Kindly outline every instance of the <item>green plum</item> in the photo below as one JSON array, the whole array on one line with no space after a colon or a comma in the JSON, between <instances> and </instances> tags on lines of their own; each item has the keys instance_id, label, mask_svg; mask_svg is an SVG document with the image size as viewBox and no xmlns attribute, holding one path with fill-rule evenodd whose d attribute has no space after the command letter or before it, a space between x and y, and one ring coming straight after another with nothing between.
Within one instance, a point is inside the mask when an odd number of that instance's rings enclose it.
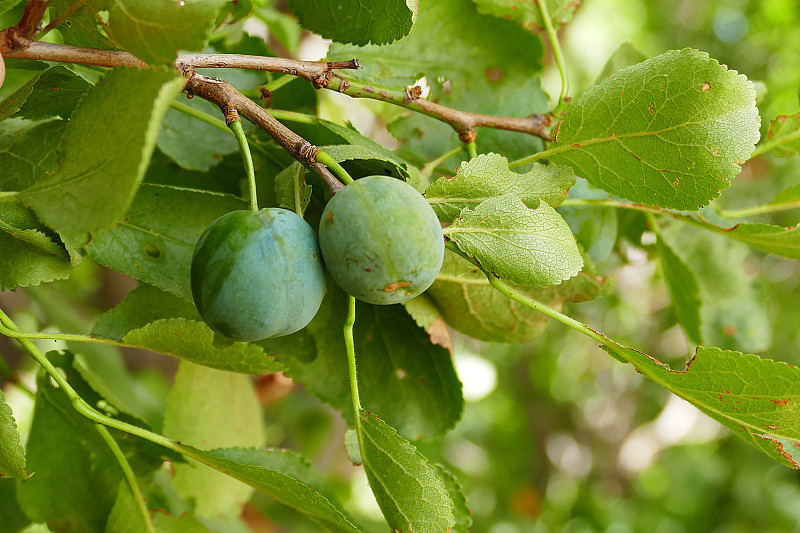
<instances>
[{"instance_id":1,"label":"green plum","mask_svg":"<svg viewBox=\"0 0 800 533\"><path fill-rule=\"evenodd\" d=\"M385 176L370 176L356 180L334 195L323 211L319 231L320 248L328 271L336 283L352 296L369 303L383 305L402 303L422 293L433 283L442 265L445 247L440 222L425 198L410 185L403 181Z\"/></svg>"},{"instance_id":2,"label":"green plum","mask_svg":"<svg viewBox=\"0 0 800 533\"><path fill-rule=\"evenodd\" d=\"M287 335L303 328L311 321L319 309L325 289L325 272L316 236L312 228L297 213L277 208L268 208L257 211L235 211L222 216L211 224L199 239L194 251L191 266L191 286L195 304L204 321L214 330L241 342Z\"/></svg>"}]
</instances>

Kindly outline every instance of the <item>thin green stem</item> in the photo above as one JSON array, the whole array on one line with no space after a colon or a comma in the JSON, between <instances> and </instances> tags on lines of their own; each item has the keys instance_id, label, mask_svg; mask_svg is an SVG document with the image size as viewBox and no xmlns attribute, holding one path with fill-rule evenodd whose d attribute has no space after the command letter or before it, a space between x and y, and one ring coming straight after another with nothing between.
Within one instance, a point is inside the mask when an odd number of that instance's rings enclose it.
<instances>
[{"instance_id":1,"label":"thin green stem","mask_svg":"<svg viewBox=\"0 0 800 533\"><path fill-rule=\"evenodd\" d=\"M278 120L307 124L316 124L320 121L315 117L297 112L281 110L270 109L269 112L272 116Z\"/></svg>"},{"instance_id":2,"label":"thin green stem","mask_svg":"<svg viewBox=\"0 0 800 533\"><path fill-rule=\"evenodd\" d=\"M263 87L264 90L271 92L273 92L281 88L297 78L295 75L285 74L270 82Z\"/></svg>"},{"instance_id":3,"label":"thin green stem","mask_svg":"<svg viewBox=\"0 0 800 533\"><path fill-rule=\"evenodd\" d=\"M146 506L144 499L139 489L137 481L130 465L116 441L113 438L105 426L96 423L95 427L101 437L109 448L116 459L122 470L138 509L145 523L145 528L148 533L156 533L152 523L149 511Z\"/></svg>"},{"instance_id":4,"label":"thin green stem","mask_svg":"<svg viewBox=\"0 0 800 533\"><path fill-rule=\"evenodd\" d=\"M328 167L338 178L345 186L354 182L354 181L346 170L328 154L323 151L319 151L316 155L316 161Z\"/></svg>"},{"instance_id":5,"label":"thin green stem","mask_svg":"<svg viewBox=\"0 0 800 533\"><path fill-rule=\"evenodd\" d=\"M800 139L800 130L797 130L784 136L774 138L757 146L750 156L751 159L771 150L784 144Z\"/></svg>"},{"instance_id":6,"label":"thin green stem","mask_svg":"<svg viewBox=\"0 0 800 533\"><path fill-rule=\"evenodd\" d=\"M535 153L531 155L509 163L509 168L513 168L537 161L559 153L573 149L573 146L569 145L562 145L554 148Z\"/></svg>"},{"instance_id":7,"label":"thin green stem","mask_svg":"<svg viewBox=\"0 0 800 533\"><path fill-rule=\"evenodd\" d=\"M538 4L544 25L549 38L561 79L561 90L556 108L557 109L564 103L569 91L569 81L565 62L556 31L552 23L547 4L547 0L538 0Z\"/></svg>"},{"instance_id":8,"label":"thin green stem","mask_svg":"<svg viewBox=\"0 0 800 533\"><path fill-rule=\"evenodd\" d=\"M361 421L361 415L362 409L359 395L355 354L354 336L353 332L356 316L356 299L352 296L348 296L348 311L343 330L346 349L348 367L355 428L360 450L363 458L364 448Z\"/></svg>"},{"instance_id":9,"label":"thin green stem","mask_svg":"<svg viewBox=\"0 0 800 533\"><path fill-rule=\"evenodd\" d=\"M103 344L124 347L135 347L135 346L122 342L104 338L78 334L69 334L50 332L28 332L11 329L3 324L4 319L0 316L0 334L13 338L20 339L27 339L60 340L68 342L81 342Z\"/></svg>"},{"instance_id":10,"label":"thin green stem","mask_svg":"<svg viewBox=\"0 0 800 533\"><path fill-rule=\"evenodd\" d=\"M241 119L237 119L230 123L229 127L236 137L240 150L247 175L249 187L250 205L252 211L258 211L257 195L255 175L254 167L251 153L247 139L243 128Z\"/></svg>"},{"instance_id":11,"label":"thin green stem","mask_svg":"<svg viewBox=\"0 0 800 533\"><path fill-rule=\"evenodd\" d=\"M464 144L470 159L473 159L477 157L477 147L475 141Z\"/></svg>"},{"instance_id":12,"label":"thin green stem","mask_svg":"<svg viewBox=\"0 0 800 533\"><path fill-rule=\"evenodd\" d=\"M184 114L191 117L206 123L218 129L230 134L234 133L226 126L224 121L218 119L189 106L181 102L173 101L170 105L171 108Z\"/></svg>"}]
</instances>

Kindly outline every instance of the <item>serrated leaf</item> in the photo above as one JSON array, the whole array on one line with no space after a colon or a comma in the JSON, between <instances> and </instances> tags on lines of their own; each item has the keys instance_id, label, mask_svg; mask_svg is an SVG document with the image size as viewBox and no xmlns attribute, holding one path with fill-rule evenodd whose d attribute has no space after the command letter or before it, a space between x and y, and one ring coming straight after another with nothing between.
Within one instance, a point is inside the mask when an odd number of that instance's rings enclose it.
<instances>
[{"instance_id":1,"label":"serrated leaf","mask_svg":"<svg viewBox=\"0 0 800 533\"><path fill-rule=\"evenodd\" d=\"M795 449L800 446L800 369L783 363L761 358L755 355L709 347L698 349L683 371L673 371L652 357L608 340L605 349L628 361L643 375L657 382L671 392L693 404L706 414L730 429L734 434L760 449L778 462L796 469L800 467Z\"/></svg>"},{"instance_id":2,"label":"serrated leaf","mask_svg":"<svg viewBox=\"0 0 800 533\"><path fill-rule=\"evenodd\" d=\"M745 77L709 58L707 54L689 49L671 51L616 73L594 88L581 95L564 113L564 118L556 127L554 153L548 157L551 161L572 166L577 174L595 186L634 202L683 210L697 210L718 196L740 169L740 164L748 158L758 140L760 119L755 104L755 90Z\"/></svg>"},{"instance_id":3,"label":"serrated leaf","mask_svg":"<svg viewBox=\"0 0 800 533\"><path fill-rule=\"evenodd\" d=\"M514 194L489 198L474 209L465 208L453 224L443 230L445 236L453 240L462 251L477 259L485 270L517 284L545 286L557 284L577 274L583 265L583 260L568 225L554 209L542 201L536 209L530 209Z\"/></svg>"},{"instance_id":4,"label":"serrated leaf","mask_svg":"<svg viewBox=\"0 0 800 533\"><path fill-rule=\"evenodd\" d=\"M36 522L46 522L53 530L71 533L104 533L108 514L112 508L123 476L119 464L91 421L76 412L65 393L52 385L49 375L42 373L37 380L37 395L27 447L27 469L36 474L19 486L18 497L21 508ZM64 366L65 356L50 352L47 356L58 366ZM70 383L75 387L80 385L69 375Z\"/></svg>"},{"instance_id":5,"label":"serrated leaf","mask_svg":"<svg viewBox=\"0 0 800 533\"><path fill-rule=\"evenodd\" d=\"M56 172L59 167L60 145L68 123L64 120L56 119L48 119L40 121L33 121L11 118L0 123L0 167L3 171L0 175L0 191L21 191Z\"/></svg>"},{"instance_id":6,"label":"serrated leaf","mask_svg":"<svg viewBox=\"0 0 800 533\"><path fill-rule=\"evenodd\" d=\"M721 232L725 232L730 238L740 241L765 252L792 259L800 260L800 226L784 227L766 224L739 224L728 230L718 228Z\"/></svg>"},{"instance_id":7,"label":"serrated leaf","mask_svg":"<svg viewBox=\"0 0 800 533\"><path fill-rule=\"evenodd\" d=\"M151 65L170 63L175 60L179 50L202 50L207 43L208 35L216 19L220 6L228 0L195 0L183 2L166 2L159 0L114 0L110 10L108 24L111 35L126 50Z\"/></svg>"},{"instance_id":8,"label":"serrated leaf","mask_svg":"<svg viewBox=\"0 0 800 533\"><path fill-rule=\"evenodd\" d=\"M26 479L31 475L26 472L26 464L25 451L21 444L20 437L11 407L6 402L5 396L0 389L0 478L6 477Z\"/></svg>"},{"instance_id":9,"label":"serrated leaf","mask_svg":"<svg viewBox=\"0 0 800 533\"><path fill-rule=\"evenodd\" d=\"M446 251L443 266L436 280L426 293L436 305L449 326L471 337L489 342L520 343L528 342L539 336L548 324L548 318L541 313L507 298L492 287L484 274L471 263L450 251ZM580 302L608 295L614 285L611 281L594 277L581 271L577 276L561 284L543 288L511 285L515 291L526 295L559 311L567 301Z\"/></svg>"},{"instance_id":10,"label":"serrated leaf","mask_svg":"<svg viewBox=\"0 0 800 533\"><path fill-rule=\"evenodd\" d=\"M456 524L453 512L454 505L442 480L435 469L415 447L374 414L364 411L361 422L361 453L365 470L373 493L390 527L395 531L413 531L417 533L439 533L448 530Z\"/></svg>"},{"instance_id":11,"label":"serrated leaf","mask_svg":"<svg viewBox=\"0 0 800 533\"><path fill-rule=\"evenodd\" d=\"M778 115L774 120L770 122L770 127L765 142L770 144L772 153L780 157L788 157L800 153L800 113L792 115Z\"/></svg>"},{"instance_id":12,"label":"serrated leaf","mask_svg":"<svg viewBox=\"0 0 800 533\"><path fill-rule=\"evenodd\" d=\"M538 2L521 2L517 0L474 0L480 12L502 18L514 20L520 23L522 27L531 32L544 31L545 27L541 14ZM557 28L568 23L581 0L546 0L549 15L553 26Z\"/></svg>"},{"instance_id":13,"label":"serrated leaf","mask_svg":"<svg viewBox=\"0 0 800 533\"><path fill-rule=\"evenodd\" d=\"M700 290L694 273L680 258L664 240L659 237L656 243L659 252L663 274L672 299L673 307L679 322L690 341L697 345L702 344L700 308L702 304L699 294Z\"/></svg>"},{"instance_id":14,"label":"serrated leaf","mask_svg":"<svg viewBox=\"0 0 800 533\"><path fill-rule=\"evenodd\" d=\"M56 27L64 39L64 44L91 48L112 49L116 48L115 44L108 36L108 26L101 13L105 12L106 16L112 0L53 0L51 7L50 21L60 21Z\"/></svg>"},{"instance_id":15,"label":"serrated leaf","mask_svg":"<svg viewBox=\"0 0 800 533\"><path fill-rule=\"evenodd\" d=\"M248 376L216 370L181 361L171 390L169 394L164 419L164 435L185 444L208 449L239 446L246 447L263 445L265 437L262 412L252 380ZM197 514L207 517L223 517L232 518L241 514L243 505L249 500L253 492L252 488L216 471L191 465L174 465L173 484L182 497L195 500Z\"/></svg>"},{"instance_id":16,"label":"serrated leaf","mask_svg":"<svg viewBox=\"0 0 800 533\"><path fill-rule=\"evenodd\" d=\"M337 506L314 489L302 481L276 470L260 465L261 461L253 461L258 464L246 464L237 460L252 460L250 452L243 457L235 451L223 450L215 450L208 452L184 446L191 451L191 456L207 465L217 469L271 496L280 502L297 510L328 531L336 533L359 533L358 529L354 526Z\"/></svg>"},{"instance_id":17,"label":"serrated leaf","mask_svg":"<svg viewBox=\"0 0 800 533\"><path fill-rule=\"evenodd\" d=\"M125 217L112 227L93 233L92 240L86 247L88 254L98 262L120 272L133 276L139 280L175 294L191 301L190 274L191 257L196 243L203 231L215 220L230 211L247 208L246 202L233 196L187 189L145 184L141 187Z\"/></svg>"},{"instance_id":18,"label":"serrated leaf","mask_svg":"<svg viewBox=\"0 0 800 533\"><path fill-rule=\"evenodd\" d=\"M416 13L416 3L410 3L406 0L389 0L377 3L363 0L289 0L289 7L298 18L302 27L334 41L342 43L351 43L359 46L371 43L379 45L393 42L407 35L411 29Z\"/></svg>"},{"instance_id":19,"label":"serrated leaf","mask_svg":"<svg viewBox=\"0 0 800 533\"><path fill-rule=\"evenodd\" d=\"M275 190L278 206L298 213L302 216L309 204L311 199L311 186L307 184L305 178L306 170L299 162L295 162L278 174L275 178Z\"/></svg>"},{"instance_id":20,"label":"serrated leaf","mask_svg":"<svg viewBox=\"0 0 800 533\"><path fill-rule=\"evenodd\" d=\"M504 157L494 153L481 155L469 161L462 163L454 177L442 177L428 187L424 195L442 221L451 221L457 217L465 207L473 208L489 198L509 194L517 195L528 207L536 208L542 200L555 207L564 201L570 188L576 183L572 168L560 165L549 165L535 164L531 170L523 174L511 171L508 167L508 160Z\"/></svg>"},{"instance_id":21,"label":"serrated leaf","mask_svg":"<svg viewBox=\"0 0 800 533\"><path fill-rule=\"evenodd\" d=\"M276 361L274 357L266 354L262 348L251 343L235 342L226 346L214 346L214 333L205 323L181 318L156 320L140 328L129 331L122 340L127 344L180 358L198 365L231 372L257 375L285 370L284 366Z\"/></svg>"},{"instance_id":22,"label":"serrated leaf","mask_svg":"<svg viewBox=\"0 0 800 533\"><path fill-rule=\"evenodd\" d=\"M23 117L30 120L34 120L56 116L66 119L69 118L79 100L91 86L88 82L63 66L53 66L35 76L24 85L0 103L0 121L12 116Z\"/></svg>"},{"instance_id":23,"label":"serrated leaf","mask_svg":"<svg viewBox=\"0 0 800 533\"><path fill-rule=\"evenodd\" d=\"M444 483L450 497L454 504L453 510L455 519L455 525L451 529L452 533L468 533L473 523L471 512L468 506L466 497L462 487L455 476L441 464L435 464L434 467Z\"/></svg>"},{"instance_id":24,"label":"serrated leaf","mask_svg":"<svg viewBox=\"0 0 800 533\"><path fill-rule=\"evenodd\" d=\"M86 95L75 110L65 135L66 149L63 163L53 176L30 187L21 195L21 199L32 206L43 222L60 232L76 232L92 230L110 226L128 207L149 163L161 119L169 104L182 87L183 79L171 72L118 68L107 73ZM119 94L128 94L124 101L119 100ZM135 91L128 90L133 86L137 87Z\"/></svg>"},{"instance_id":25,"label":"serrated leaf","mask_svg":"<svg viewBox=\"0 0 800 533\"><path fill-rule=\"evenodd\" d=\"M359 386L364 407L390 421L403 434L413 439L422 438L430 439L443 434L454 426L461 416L464 406L460 383L449 353L445 348L432 344L428 333L417 326L401 306L376 306L359 302L354 333L356 356L359 373ZM297 382L304 381L307 391L341 411L346 418L351 419L352 408L347 367L341 363L347 359L342 332L342 317L346 315L347 306L346 293L329 282L320 311L306 329L316 340L317 356L306 364L294 358L279 356L279 360L289 368L285 371Z\"/></svg>"}]
</instances>

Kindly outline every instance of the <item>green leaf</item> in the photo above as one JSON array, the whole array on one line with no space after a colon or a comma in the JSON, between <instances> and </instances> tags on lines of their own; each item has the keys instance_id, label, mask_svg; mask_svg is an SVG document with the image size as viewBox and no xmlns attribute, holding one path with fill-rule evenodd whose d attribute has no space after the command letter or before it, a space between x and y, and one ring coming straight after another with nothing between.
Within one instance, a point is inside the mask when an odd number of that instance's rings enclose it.
<instances>
[{"instance_id":1,"label":"green leaf","mask_svg":"<svg viewBox=\"0 0 800 533\"><path fill-rule=\"evenodd\" d=\"M20 437L11 407L6 402L5 396L0 389L0 477L8 477L26 479L31 475L25 471L26 465L25 452L21 444Z\"/></svg>"},{"instance_id":2,"label":"green leaf","mask_svg":"<svg viewBox=\"0 0 800 533\"><path fill-rule=\"evenodd\" d=\"M188 514L184 514L178 518L162 513L156 513L153 521L154 525L159 533L212 533L205 525L192 515Z\"/></svg>"},{"instance_id":3,"label":"green leaf","mask_svg":"<svg viewBox=\"0 0 800 533\"><path fill-rule=\"evenodd\" d=\"M215 220L227 212L247 208L246 202L233 196L194 190L145 184L141 187L125 217L110 228L93 233L92 241L86 246L87 253L98 262L120 272L133 276L141 281L178 295L191 301L190 274L191 259L195 244L204 230Z\"/></svg>"},{"instance_id":4,"label":"green leaf","mask_svg":"<svg viewBox=\"0 0 800 533\"><path fill-rule=\"evenodd\" d=\"M190 450L192 457L237 479L276 499L280 502L297 510L328 531L336 533L358 533L358 529L354 526L337 506L302 480L296 479L289 474L281 472L284 466L275 465L269 451L259 451L215 450L207 452L184 446ZM255 464L242 463L237 459L252 460Z\"/></svg>"},{"instance_id":5,"label":"green leaf","mask_svg":"<svg viewBox=\"0 0 800 533\"><path fill-rule=\"evenodd\" d=\"M179 365L173 386L168 397L167 408L164 415L164 435L185 444L207 448L263 445L265 437L262 412L252 380L245 375L219 371L183 361ZM172 482L181 496L194 499L197 513L202 516L232 518L241 514L242 508L252 495L253 489L217 471L192 465L174 465L175 474Z\"/></svg>"},{"instance_id":6,"label":"green leaf","mask_svg":"<svg viewBox=\"0 0 800 533\"><path fill-rule=\"evenodd\" d=\"M677 318L689 340L695 344L702 344L700 308L702 304L700 297L700 289L696 278L693 272L686 263L681 260L663 239L658 237L656 244L660 257L663 274L670 294Z\"/></svg>"},{"instance_id":7,"label":"green leaf","mask_svg":"<svg viewBox=\"0 0 800 533\"><path fill-rule=\"evenodd\" d=\"M23 0L0 0L0 14L4 13L19 4Z\"/></svg>"},{"instance_id":8,"label":"green leaf","mask_svg":"<svg viewBox=\"0 0 800 533\"><path fill-rule=\"evenodd\" d=\"M233 136L211 125L171 108L166 111L156 142L159 149L184 169L206 172L211 168L219 163L224 155L238 151L238 144ZM180 102L210 116L219 119L222 115L218 108L200 98L195 98Z\"/></svg>"},{"instance_id":9,"label":"green leaf","mask_svg":"<svg viewBox=\"0 0 800 533\"><path fill-rule=\"evenodd\" d=\"M787 189L776 195L774 199L767 204L769 205L792 207L800 207L800 183Z\"/></svg>"},{"instance_id":10,"label":"green leaf","mask_svg":"<svg viewBox=\"0 0 800 533\"><path fill-rule=\"evenodd\" d=\"M36 522L46 522L55 531L82 533L104 533L107 519L116 499L116 492L123 478L121 468L97 430L95 424L76 412L64 392L54 387L48 375L43 373L37 380L37 395L27 447L27 469L36 474L19 485L19 503L29 517ZM64 357L51 351L48 356L60 367ZM70 382L75 386L79 385L70 375Z\"/></svg>"},{"instance_id":11,"label":"green leaf","mask_svg":"<svg viewBox=\"0 0 800 533\"><path fill-rule=\"evenodd\" d=\"M377 3L363 0L290 0L289 6L303 27L324 37L340 43L351 43L355 45L384 44L400 39L408 34L412 27L416 13L416 4L401 0L389 0Z\"/></svg>"},{"instance_id":12,"label":"green leaf","mask_svg":"<svg viewBox=\"0 0 800 533\"><path fill-rule=\"evenodd\" d=\"M356 356L359 373L359 386L364 407L392 422L402 434L414 439L423 438L430 439L443 434L454 426L460 418L464 407L460 381L455 372L450 354L445 348L432 344L429 335L416 325L401 306L376 306L359 302L354 333ZM311 362L303 363L293 358L278 356L288 367L287 373L297 382L304 381L307 390L321 400L342 411L344 416L351 420L352 406L351 402L344 341L342 334L342 317L346 315L347 305L346 294L330 282L320 310L307 329L316 339L317 355Z\"/></svg>"},{"instance_id":13,"label":"green leaf","mask_svg":"<svg viewBox=\"0 0 800 533\"><path fill-rule=\"evenodd\" d=\"M546 316L506 297L492 287L484 274L471 263L450 251L446 251L443 266L436 280L426 293L433 301L449 326L471 337L488 342L519 343L528 342L542 334L549 320ZM558 310L562 309L565 301L580 302L608 295L614 284L581 271L578 275L558 285L553 285L545 288L510 285L517 291Z\"/></svg>"},{"instance_id":14,"label":"green leaf","mask_svg":"<svg viewBox=\"0 0 800 533\"><path fill-rule=\"evenodd\" d=\"M745 77L709 58L707 54L689 49L671 51L618 72L582 95L568 108L553 134L558 144L554 146L551 161L572 166L577 174L595 186L634 202L683 210L697 210L718 196L740 169L740 164L750 156L758 139L759 117L755 104L755 90Z\"/></svg>"},{"instance_id":15,"label":"green leaf","mask_svg":"<svg viewBox=\"0 0 800 533\"><path fill-rule=\"evenodd\" d=\"M566 197L569 190L575 183L575 177L570 167L558 165L549 165L535 164L531 170L522 174L509 170L507 158L496 154L484 154L462 164L455 177L441 177L425 190L425 196L441 220L451 221L457 217L465 207L473 208L488 198L510 194L518 196L528 207L537 208L541 199L554 207L560 204Z\"/></svg>"},{"instance_id":16,"label":"green leaf","mask_svg":"<svg viewBox=\"0 0 800 533\"><path fill-rule=\"evenodd\" d=\"M455 519L455 526L451 529L452 533L468 533L473 523L471 512L468 506L466 497L462 487L454 475L440 464L435 464L434 468L444 483L450 497L454 504L453 510Z\"/></svg>"},{"instance_id":17,"label":"green leaf","mask_svg":"<svg viewBox=\"0 0 800 533\"><path fill-rule=\"evenodd\" d=\"M275 189L278 206L293 211L297 212L302 216L309 204L311 199L311 186L307 184L305 179L306 171L302 164L295 162L278 174L275 178Z\"/></svg>"},{"instance_id":18,"label":"green leaf","mask_svg":"<svg viewBox=\"0 0 800 533\"><path fill-rule=\"evenodd\" d=\"M142 531L147 531L144 519L129 486L125 480L120 483L115 502L108 517L105 533L138 533Z\"/></svg>"},{"instance_id":19,"label":"green leaf","mask_svg":"<svg viewBox=\"0 0 800 533\"><path fill-rule=\"evenodd\" d=\"M57 116L67 119L77 105L79 100L91 85L82 78L63 66L54 66L34 76L31 80L0 103L0 121L12 116L18 116L33 120Z\"/></svg>"},{"instance_id":20,"label":"green leaf","mask_svg":"<svg viewBox=\"0 0 800 533\"><path fill-rule=\"evenodd\" d=\"M741 349L755 352L767 349L772 341L772 323L767 300L757 281L746 273L743 265L749 250L743 245L727 241L707 232L699 232L690 228L676 223L662 229L661 235L665 241L693 273L699 287L701 339L704 343L726 349Z\"/></svg>"},{"instance_id":21,"label":"green leaf","mask_svg":"<svg viewBox=\"0 0 800 533\"><path fill-rule=\"evenodd\" d=\"M516 0L474 0L480 12L502 18L517 21L527 30L533 32L544 31L545 27L541 14L538 2L520 2ZM557 28L568 23L581 0L546 0L548 10L553 26Z\"/></svg>"},{"instance_id":22,"label":"green leaf","mask_svg":"<svg viewBox=\"0 0 800 533\"><path fill-rule=\"evenodd\" d=\"M196 0L181 2L166 2L159 0L114 0L111 8L108 22L110 33L124 49L151 65L174 62L179 50L201 50L206 46L209 32L212 28L220 8L228 0Z\"/></svg>"},{"instance_id":23,"label":"green leaf","mask_svg":"<svg viewBox=\"0 0 800 533\"><path fill-rule=\"evenodd\" d=\"M60 147L68 122L64 120L48 119L36 122L22 119L8 119L0 124L0 167L3 171L0 175L0 191L21 191L56 172L59 167L58 163L61 156Z\"/></svg>"},{"instance_id":24,"label":"green leaf","mask_svg":"<svg viewBox=\"0 0 800 533\"><path fill-rule=\"evenodd\" d=\"M454 505L442 480L435 469L417 449L374 414L364 411L361 423L361 453L365 470L373 493L390 527L395 531L413 531L417 533L436 533L447 531L455 525L453 511Z\"/></svg>"},{"instance_id":25,"label":"green leaf","mask_svg":"<svg viewBox=\"0 0 800 533\"><path fill-rule=\"evenodd\" d=\"M18 481L13 478L5 478L0 475L0 502L4 502L0 507L0 524L2 524L11 532L22 532L32 522L20 507L18 501Z\"/></svg>"},{"instance_id":26,"label":"green leaf","mask_svg":"<svg viewBox=\"0 0 800 533\"><path fill-rule=\"evenodd\" d=\"M124 342L134 346L177 357L190 362L210 368L245 374L259 375L283 370L284 366L276 361L274 356L266 354L261 347L249 343L237 342L224 346L214 346L214 333L205 323L179 318L157 320L140 328L129 331L123 338Z\"/></svg>"},{"instance_id":27,"label":"green leaf","mask_svg":"<svg viewBox=\"0 0 800 533\"><path fill-rule=\"evenodd\" d=\"M583 265L583 261L568 225L551 206L543 202L535 209L527 208L519 198L512 194L490 198L473 209L465 208L452 225L444 229L445 236L453 240L461 250L478 260L484 269L517 284L545 286L561 283L577 274Z\"/></svg>"},{"instance_id":28,"label":"green leaf","mask_svg":"<svg viewBox=\"0 0 800 533\"><path fill-rule=\"evenodd\" d=\"M3 252L0 256L0 290L13 289L19 286L27 287L68 277L73 269L65 249L54 240L51 232L39 222L34 214L13 197L0 201L0 248Z\"/></svg>"},{"instance_id":29,"label":"green leaf","mask_svg":"<svg viewBox=\"0 0 800 533\"><path fill-rule=\"evenodd\" d=\"M793 259L800 259L800 226L796 226L787 228L768 224L740 224L727 231L727 237L740 241L765 252Z\"/></svg>"},{"instance_id":30,"label":"green leaf","mask_svg":"<svg viewBox=\"0 0 800 533\"><path fill-rule=\"evenodd\" d=\"M770 122L770 127L765 142L770 144L772 153L780 157L788 157L800 153L800 112L793 115L778 115L774 120Z\"/></svg>"},{"instance_id":31,"label":"green leaf","mask_svg":"<svg viewBox=\"0 0 800 533\"><path fill-rule=\"evenodd\" d=\"M731 430L734 434L755 446L780 463L796 469L800 468L796 448L800 447L800 369L783 363L761 358L755 355L715 348L698 348L694 357L688 362L685 370L673 371L652 357L610 341L604 348L629 361L643 375L657 382L671 392L695 405L699 409Z\"/></svg>"},{"instance_id":32,"label":"green leaf","mask_svg":"<svg viewBox=\"0 0 800 533\"><path fill-rule=\"evenodd\" d=\"M647 57L630 42L623 42L612 54L607 61L603 69L596 80L596 85L616 72L625 68L647 60Z\"/></svg>"},{"instance_id":33,"label":"green leaf","mask_svg":"<svg viewBox=\"0 0 800 533\"><path fill-rule=\"evenodd\" d=\"M351 162L358 163L344 166L355 168L351 172L356 178L368 175L383 175L392 176L413 183L418 177L418 173L406 163L399 161L395 155L382 150L375 150L372 146L352 144L348 145L337 145L320 147L338 163Z\"/></svg>"},{"instance_id":34,"label":"green leaf","mask_svg":"<svg viewBox=\"0 0 800 533\"><path fill-rule=\"evenodd\" d=\"M107 227L120 217L129 205L149 162L161 119L169 104L182 87L182 78L171 72L119 68L106 74L82 100L74 112L65 136L66 151L63 163L51 178L38 182L21 195L22 200L32 206L43 222L61 232L79 232ZM128 94L122 102L119 94Z\"/></svg>"},{"instance_id":35,"label":"green leaf","mask_svg":"<svg viewBox=\"0 0 800 533\"><path fill-rule=\"evenodd\" d=\"M361 454L358 441L358 435L356 431L352 429L348 429L345 433L344 441L346 450L350 461L355 465L359 466L363 464L363 460Z\"/></svg>"},{"instance_id":36,"label":"green leaf","mask_svg":"<svg viewBox=\"0 0 800 533\"><path fill-rule=\"evenodd\" d=\"M108 37L108 26L101 13L105 13L106 19L112 0L93 0L89 2L81 0L54 0L51 5L50 21L60 21L56 27L64 40L64 44L91 48L108 49L113 49L117 47L113 41ZM77 8L73 8L76 4L80 4Z\"/></svg>"}]
</instances>

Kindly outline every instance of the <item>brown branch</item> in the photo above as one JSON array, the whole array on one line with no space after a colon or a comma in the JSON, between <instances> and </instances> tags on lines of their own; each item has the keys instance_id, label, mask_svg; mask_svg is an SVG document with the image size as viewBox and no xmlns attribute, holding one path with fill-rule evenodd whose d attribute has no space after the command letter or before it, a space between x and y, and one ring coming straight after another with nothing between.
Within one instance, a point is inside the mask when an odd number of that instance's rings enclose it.
<instances>
[{"instance_id":1,"label":"brown branch","mask_svg":"<svg viewBox=\"0 0 800 533\"><path fill-rule=\"evenodd\" d=\"M23 49L29 45L36 37L41 29L42 22L50 3L50 0L29 0L25 5L23 14L19 23L0 32L0 41L9 45L11 49ZM0 47L0 51L5 55L5 50Z\"/></svg>"},{"instance_id":2,"label":"brown branch","mask_svg":"<svg viewBox=\"0 0 800 533\"><path fill-rule=\"evenodd\" d=\"M32 41L23 49L8 48L8 41L4 43L0 42L0 53L6 58L14 58L52 61L113 68L121 66L130 67L148 68L147 64L131 54L123 51L107 50L79 47L68 45L56 44L38 41Z\"/></svg>"}]
</instances>

